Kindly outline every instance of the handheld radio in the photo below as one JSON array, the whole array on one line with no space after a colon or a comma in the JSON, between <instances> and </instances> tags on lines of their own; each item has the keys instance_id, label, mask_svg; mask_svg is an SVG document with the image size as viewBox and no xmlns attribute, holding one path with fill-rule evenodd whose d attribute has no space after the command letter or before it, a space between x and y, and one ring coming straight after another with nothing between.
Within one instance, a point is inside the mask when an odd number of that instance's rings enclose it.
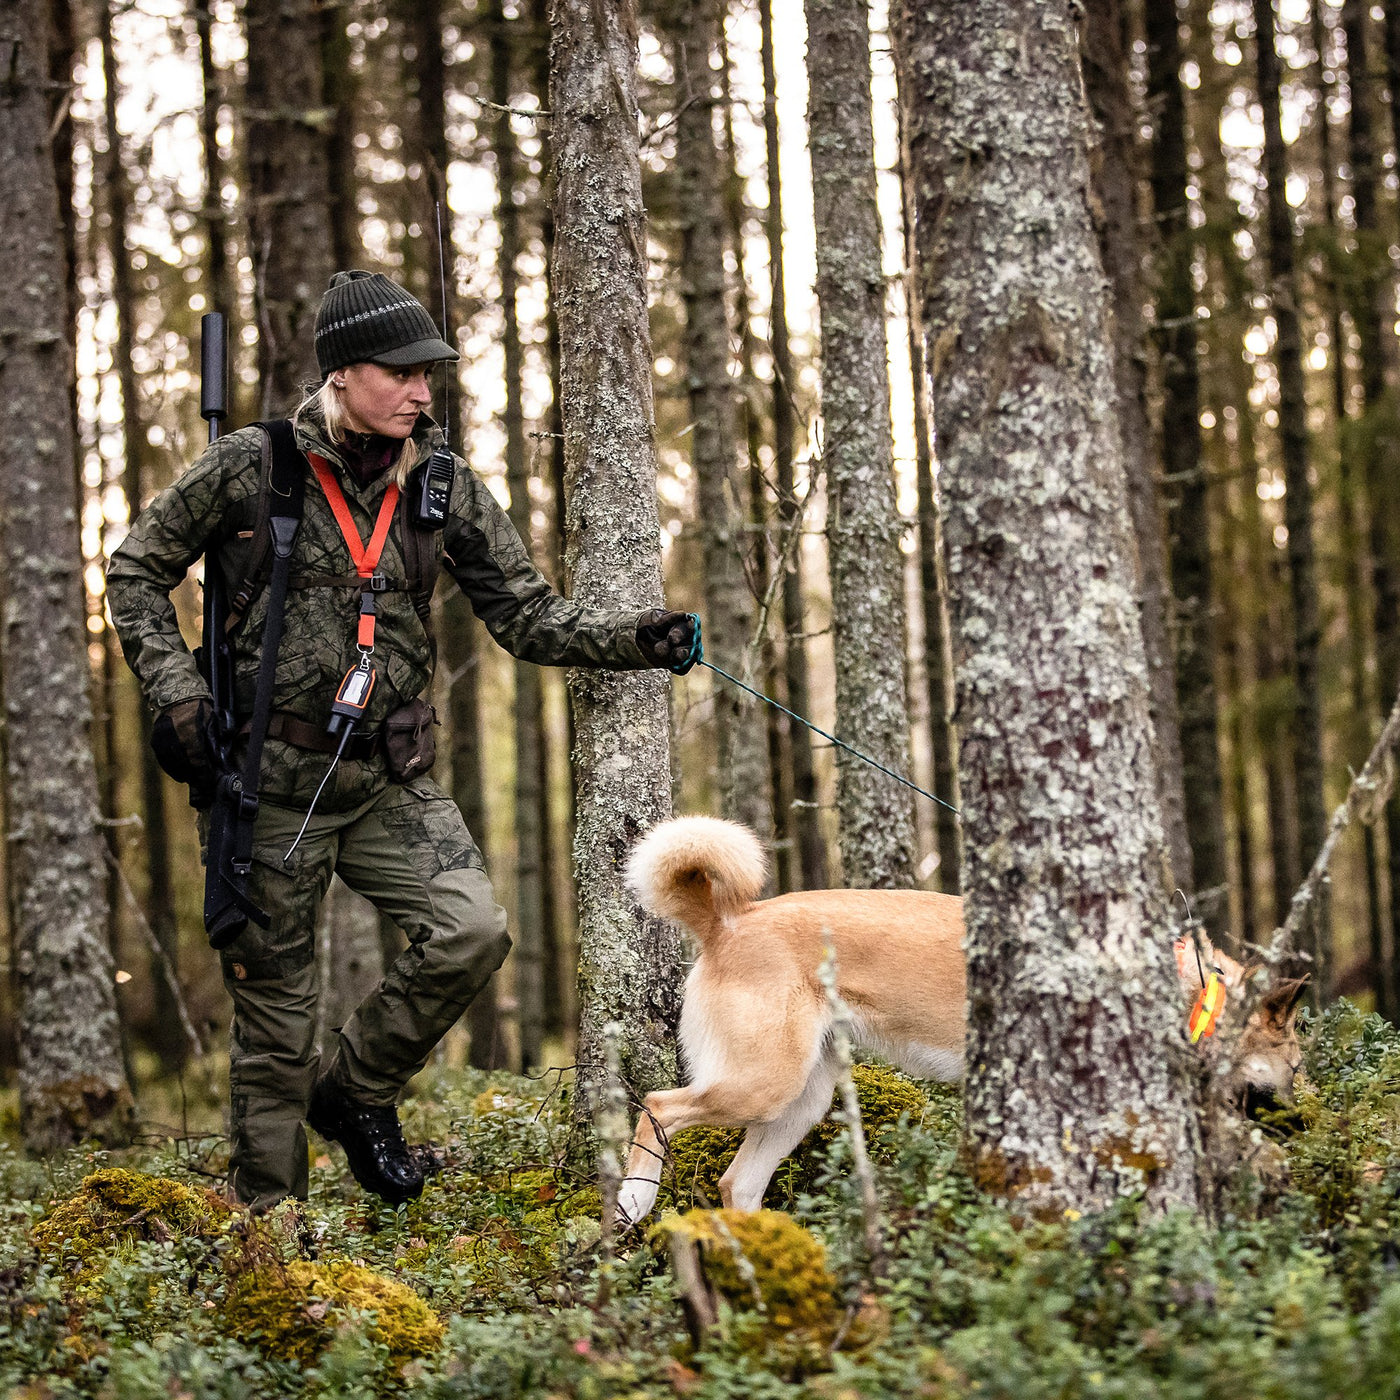
<instances>
[{"instance_id":1,"label":"handheld radio","mask_svg":"<svg viewBox=\"0 0 1400 1400\"><path fill-rule=\"evenodd\" d=\"M445 443L434 451L428 461L416 469L410 481L408 496L413 523L421 528L440 529L446 522L455 470L454 459L446 441L450 440L450 395L447 391L448 362L444 360L444 395L443 432ZM447 301L440 201L435 203L442 311L442 334L445 342L448 334Z\"/></svg>"}]
</instances>

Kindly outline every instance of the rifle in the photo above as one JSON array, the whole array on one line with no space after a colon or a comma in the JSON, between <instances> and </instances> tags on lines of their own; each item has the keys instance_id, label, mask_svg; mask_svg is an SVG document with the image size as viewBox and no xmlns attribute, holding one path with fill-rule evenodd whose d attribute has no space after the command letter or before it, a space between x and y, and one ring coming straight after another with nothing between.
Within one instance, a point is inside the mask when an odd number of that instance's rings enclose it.
<instances>
[{"instance_id":1,"label":"rifle","mask_svg":"<svg viewBox=\"0 0 1400 1400\"><path fill-rule=\"evenodd\" d=\"M250 868L251 831L258 804L256 791L248 792L232 757L238 727L235 708L232 647L227 628L229 592L213 550L206 553L203 598L203 641L194 656L213 697L209 740L218 774L215 797L208 818L204 923L211 946L220 950L238 937L250 919L265 929L271 917L248 898L245 891ZM226 328L223 313L211 312L201 319L201 415L208 423L208 442L216 442L227 410Z\"/></svg>"}]
</instances>

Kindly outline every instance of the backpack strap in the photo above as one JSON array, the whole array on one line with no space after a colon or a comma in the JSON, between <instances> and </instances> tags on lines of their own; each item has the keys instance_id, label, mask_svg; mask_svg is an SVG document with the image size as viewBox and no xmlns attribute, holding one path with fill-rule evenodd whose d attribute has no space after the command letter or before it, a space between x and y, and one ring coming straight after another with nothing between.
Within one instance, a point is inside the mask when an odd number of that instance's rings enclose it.
<instances>
[{"instance_id":1,"label":"backpack strap","mask_svg":"<svg viewBox=\"0 0 1400 1400\"><path fill-rule=\"evenodd\" d=\"M262 430L260 481L250 551L243 580L231 599L225 622L226 634L231 635L237 631L271 574L274 555L274 544L271 521L273 515L290 516L294 505L294 519L300 520L304 499L306 460L296 445L294 428L290 419L280 419L254 424Z\"/></svg>"}]
</instances>

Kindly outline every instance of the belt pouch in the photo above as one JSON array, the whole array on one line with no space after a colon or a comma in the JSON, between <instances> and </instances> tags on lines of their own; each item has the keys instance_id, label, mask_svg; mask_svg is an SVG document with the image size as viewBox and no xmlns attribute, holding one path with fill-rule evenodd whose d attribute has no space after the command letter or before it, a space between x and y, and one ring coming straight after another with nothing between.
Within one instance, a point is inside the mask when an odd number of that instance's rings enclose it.
<instances>
[{"instance_id":1,"label":"belt pouch","mask_svg":"<svg viewBox=\"0 0 1400 1400\"><path fill-rule=\"evenodd\" d=\"M388 715L383 724L384 745L389 775L392 781L402 783L426 773L432 768L436 755L436 742L433 729L437 722L435 708L421 698L417 698Z\"/></svg>"}]
</instances>

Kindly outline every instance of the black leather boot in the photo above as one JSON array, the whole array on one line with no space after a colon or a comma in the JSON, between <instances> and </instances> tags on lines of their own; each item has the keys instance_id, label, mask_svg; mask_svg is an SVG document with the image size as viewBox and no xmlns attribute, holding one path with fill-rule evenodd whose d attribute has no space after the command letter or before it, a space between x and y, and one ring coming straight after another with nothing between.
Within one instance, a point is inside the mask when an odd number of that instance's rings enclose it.
<instances>
[{"instance_id":1,"label":"black leather boot","mask_svg":"<svg viewBox=\"0 0 1400 1400\"><path fill-rule=\"evenodd\" d=\"M424 1173L405 1142L395 1107L364 1104L354 1099L325 1077L315 1085L306 1121L320 1136L343 1146L352 1175L361 1187L396 1205L421 1195Z\"/></svg>"}]
</instances>

